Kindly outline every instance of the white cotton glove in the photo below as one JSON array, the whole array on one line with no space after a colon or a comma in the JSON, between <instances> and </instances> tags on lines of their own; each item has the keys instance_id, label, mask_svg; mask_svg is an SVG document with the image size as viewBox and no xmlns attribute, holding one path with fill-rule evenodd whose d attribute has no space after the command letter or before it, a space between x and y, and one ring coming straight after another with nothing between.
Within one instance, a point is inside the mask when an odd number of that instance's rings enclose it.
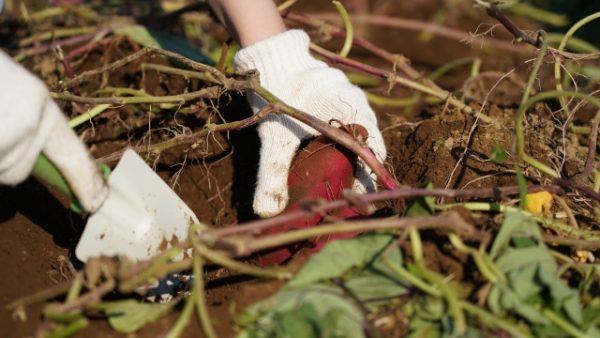
<instances>
[{"instance_id":1,"label":"white cotton glove","mask_svg":"<svg viewBox=\"0 0 600 338\"><path fill-rule=\"evenodd\" d=\"M59 169L83 208L90 212L96 211L104 201L108 193L108 189L91 156L85 146L67 124L66 119L56 103L52 100L44 83L4 53L0 51L0 184L15 185L25 180L30 173L40 153L43 152L54 165Z\"/></svg>"},{"instance_id":2,"label":"white cotton glove","mask_svg":"<svg viewBox=\"0 0 600 338\"><path fill-rule=\"evenodd\" d=\"M303 30L289 30L242 49L236 54L234 62L237 69L242 70L258 69L261 85L287 104L314 116L325 122L329 122L334 119L346 124L359 124L366 128L369 134L367 143L382 163L386 158L386 150L382 136L377 126L376 117L361 89L351 84L343 72L315 59L309 52L310 39ZM268 217L278 214L286 207L288 200L287 180L292 160L302 140L317 135L318 131L286 116L274 115L267 118L257 126L261 144L257 183L253 204L254 211L261 217ZM353 189L359 193L376 190L376 177L366 165L360 161ZM251 93L247 97L255 113L267 103L255 93Z\"/></svg>"}]
</instances>

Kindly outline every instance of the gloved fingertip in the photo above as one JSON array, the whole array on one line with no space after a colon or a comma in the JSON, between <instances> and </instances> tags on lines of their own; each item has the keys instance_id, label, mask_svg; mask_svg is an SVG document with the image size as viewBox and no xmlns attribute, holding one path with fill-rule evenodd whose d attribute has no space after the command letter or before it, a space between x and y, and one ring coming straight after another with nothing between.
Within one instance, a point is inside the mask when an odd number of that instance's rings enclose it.
<instances>
[{"instance_id":1,"label":"gloved fingertip","mask_svg":"<svg viewBox=\"0 0 600 338\"><path fill-rule=\"evenodd\" d=\"M289 199L287 191L257 191L254 198L253 206L254 212L262 218L271 217L281 213L287 205Z\"/></svg>"},{"instance_id":2,"label":"gloved fingertip","mask_svg":"<svg viewBox=\"0 0 600 338\"><path fill-rule=\"evenodd\" d=\"M95 212L103 205L104 201L108 198L109 190L107 185L102 181L99 188L95 190L95 194L92 196L88 196L86 202L82 205L85 210L91 213Z\"/></svg>"}]
</instances>

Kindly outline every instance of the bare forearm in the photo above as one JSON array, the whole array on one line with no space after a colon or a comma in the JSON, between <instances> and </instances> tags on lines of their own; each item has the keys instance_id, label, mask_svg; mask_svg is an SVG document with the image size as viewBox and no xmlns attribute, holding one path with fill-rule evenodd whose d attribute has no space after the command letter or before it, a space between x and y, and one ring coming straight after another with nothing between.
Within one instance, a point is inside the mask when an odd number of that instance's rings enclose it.
<instances>
[{"instance_id":1,"label":"bare forearm","mask_svg":"<svg viewBox=\"0 0 600 338\"><path fill-rule=\"evenodd\" d=\"M210 5L230 32L238 41L242 47L248 46L262 40L277 34L284 32L286 28L273 1L271 0L209 0Z\"/></svg>"}]
</instances>

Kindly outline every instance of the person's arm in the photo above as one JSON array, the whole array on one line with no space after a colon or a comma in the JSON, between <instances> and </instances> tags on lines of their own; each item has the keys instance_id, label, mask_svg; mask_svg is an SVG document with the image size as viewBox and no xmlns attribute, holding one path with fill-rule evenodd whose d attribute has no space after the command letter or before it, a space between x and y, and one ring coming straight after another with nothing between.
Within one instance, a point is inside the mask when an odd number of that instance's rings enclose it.
<instances>
[{"instance_id":1,"label":"person's arm","mask_svg":"<svg viewBox=\"0 0 600 338\"><path fill-rule=\"evenodd\" d=\"M273 1L271 0L208 0L211 6L219 18L228 29L232 35L236 38L242 47L248 46L272 36L286 31L285 25Z\"/></svg>"}]
</instances>

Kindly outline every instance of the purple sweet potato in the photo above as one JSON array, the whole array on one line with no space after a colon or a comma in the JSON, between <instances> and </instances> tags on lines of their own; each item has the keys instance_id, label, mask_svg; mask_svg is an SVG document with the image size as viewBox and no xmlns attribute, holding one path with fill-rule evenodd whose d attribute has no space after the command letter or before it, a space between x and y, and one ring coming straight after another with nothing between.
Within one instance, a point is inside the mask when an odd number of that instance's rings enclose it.
<instances>
[{"instance_id":1,"label":"purple sweet potato","mask_svg":"<svg viewBox=\"0 0 600 338\"><path fill-rule=\"evenodd\" d=\"M325 200L329 201L338 199L342 197L342 190L352 188L354 170L357 158L353 153L324 136L320 136L312 141L297 154L293 161L288 180L290 201L284 213L299 209L305 201ZM256 261L262 266L276 265L286 261L299 251L304 248L311 252L317 251L325 244L332 239L356 236L356 232L349 234L338 234L303 242L296 243L262 252L257 255ZM270 228L262 234L264 235L279 233L318 225L322 220L322 215L315 215ZM339 218L351 218L360 215L354 208L348 207L335 212L332 216ZM353 134L365 138L367 133L363 126L353 125L348 125L345 129Z\"/></svg>"}]
</instances>

